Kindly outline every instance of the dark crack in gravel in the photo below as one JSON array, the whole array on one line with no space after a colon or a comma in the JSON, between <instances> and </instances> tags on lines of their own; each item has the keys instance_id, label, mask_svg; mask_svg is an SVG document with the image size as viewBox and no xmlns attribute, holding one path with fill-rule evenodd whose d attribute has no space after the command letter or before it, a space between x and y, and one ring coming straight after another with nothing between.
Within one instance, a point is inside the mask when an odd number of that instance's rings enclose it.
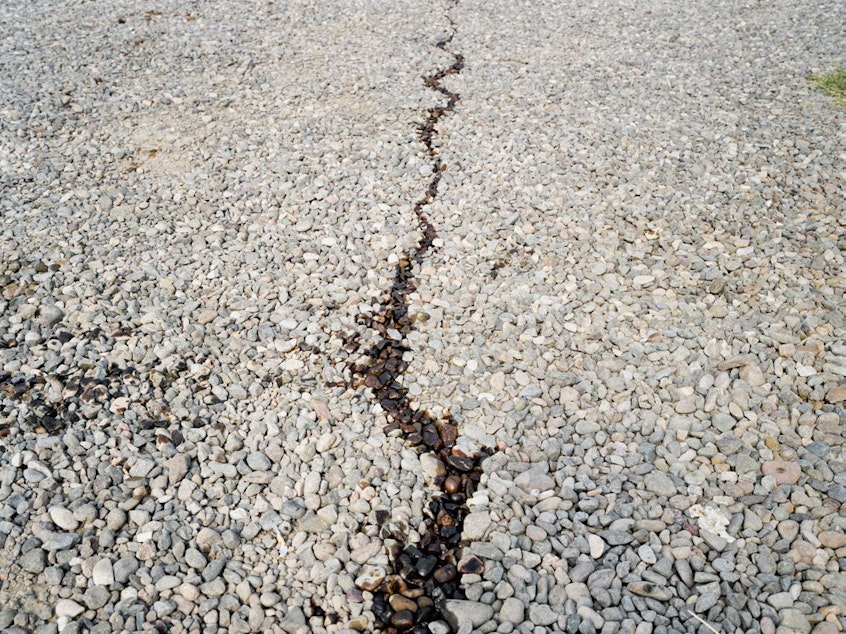
<instances>
[{"instance_id":1,"label":"dark crack in gravel","mask_svg":"<svg viewBox=\"0 0 846 634\"><path fill-rule=\"evenodd\" d=\"M459 582L461 573L481 573L481 561L474 557L461 558L463 521L468 512L466 501L473 493L481 475L481 461L490 454L483 450L479 455L466 455L455 446L458 430L447 414L444 420L437 420L427 412L413 407L407 390L400 381L408 366L403 357L410 350L406 338L415 326L408 310L409 297L416 289L414 266L422 262L432 247L438 232L424 211L437 199L442 173L446 168L434 143L441 119L453 111L460 96L442 85L443 78L460 73L464 65L463 56L449 48L457 29L449 13L456 3L450 3L446 13L451 32L435 46L453 56L454 62L423 77L426 86L445 97L446 102L429 109L419 128L419 138L431 159L431 176L425 193L413 206L422 235L415 248L404 255L397 266L392 286L378 313L367 319L365 325L377 331L382 338L366 352L367 362L352 367L352 374L372 391L375 399L386 412L389 421L385 432L400 430L406 443L421 452L435 455L444 464L444 473L433 481L438 490L430 501L420 544L405 544L405 536L396 532L390 535L400 544L392 554L394 570L374 593L374 609L379 629L389 632L409 631L422 634L429 631L428 623L446 619L443 609L445 600L465 598Z\"/></svg>"}]
</instances>

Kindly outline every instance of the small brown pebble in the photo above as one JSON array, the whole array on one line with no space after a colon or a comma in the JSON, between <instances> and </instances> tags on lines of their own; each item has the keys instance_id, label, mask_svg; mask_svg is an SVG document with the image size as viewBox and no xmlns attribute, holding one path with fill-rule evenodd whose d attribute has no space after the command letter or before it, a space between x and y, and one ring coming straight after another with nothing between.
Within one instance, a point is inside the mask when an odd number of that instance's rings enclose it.
<instances>
[{"instance_id":1,"label":"small brown pebble","mask_svg":"<svg viewBox=\"0 0 846 634\"><path fill-rule=\"evenodd\" d=\"M397 594L405 592L407 588L406 582L398 575L389 575L385 581L385 588L388 593Z\"/></svg>"},{"instance_id":2,"label":"small brown pebble","mask_svg":"<svg viewBox=\"0 0 846 634\"><path fill-rule=\"evenodd\" d=\"M397 613L404 611L416 612L417 608L417 604L412 600L400 594L395 594L390 596L388 602L392 609Z\"/></svg>"},{"instance_id":3,"label":"small brown pebble","mask_svg":"<svg viewBox=\"0 0 846 634\"><path fill-rule=\"evenodd\" d=\"M393 614L390 620L391 624L399 630L405 630L411 628L414 623L413 613L409 610L403 610Z\"/></svg>"},{"instance_id":4,"label":"small brown pebble","mask_svg":"<svg viewBox=\"0 0 846 634\"><path fill-rule=\"evenodd\" d=\"M461 483L461 479L457 476L448 476L444 484L444 487L447 493L454 494L458 492L460 488Z\"/></svg>"},{"instance_id":5,"label":"small brown pebble","mask_svg":"<svg viewBox=\"0 0 846 634\"><path fill-rule=\"evenodd\" d=\"M434 579L439 583L445 583L454 579L457 575L457 571L455 567L451 564L447 564L437 569L434 574Z\"/></svg>"},{"instance_id":6,"label":"small brown pebble","mask_svg":"<svg viewBox=\"0 0 846 634\"><path fill-rule=\"evenodd\" d=\"M440 436L445 445L452 448L457 438L457 430L456 426L450 423L442 423L439 427Z\"/></svg>"}]
</instances>

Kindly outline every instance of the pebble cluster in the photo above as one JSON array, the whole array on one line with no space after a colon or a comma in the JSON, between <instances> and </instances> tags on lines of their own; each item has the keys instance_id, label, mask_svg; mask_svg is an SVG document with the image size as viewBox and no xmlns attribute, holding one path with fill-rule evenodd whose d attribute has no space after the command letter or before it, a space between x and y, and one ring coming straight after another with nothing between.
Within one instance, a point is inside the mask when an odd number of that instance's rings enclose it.
<instances>
[{"instance_id":1,"label":"pebble cluster","mask_svg":"<svg viewBox=\"0 0 846 634\"><path fill-rule=\"evenodd\" d=\"M844 111L806 79L844 63L846 7L837 0L691 3L615 0L569 3L486 0L329 3L227 0L212 3L10 0L0 6L0 400L0 630L11 632L230 632L343 633L423 626L430 632L834 634L846 628L846 145ZM403 329L375 327L402 267L424 240L432 240L402 295ZM373 384L371 351L389 337L398 355L385 383ZM434 540L438 516L449 526L450 503L460 510L460 551ZM404 431L378 387L390 384L421 430ZM452 93L462 97L421 143L420 123ZM421 227L418 202L432 183L434 155L442 168ZM462 71L425 79L459 61L444 48L461 53Z\"/></svg>"}]
</instances>

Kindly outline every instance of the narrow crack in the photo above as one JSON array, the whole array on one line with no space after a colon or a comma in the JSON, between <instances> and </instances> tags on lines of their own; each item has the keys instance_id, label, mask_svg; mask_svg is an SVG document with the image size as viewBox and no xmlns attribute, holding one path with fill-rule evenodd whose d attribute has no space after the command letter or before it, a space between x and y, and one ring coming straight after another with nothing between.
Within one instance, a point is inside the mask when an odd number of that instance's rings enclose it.
<instances>
[{"instance_id":1,"label":"narrow crack","mask_svg":"<svg viewBox=\"0 0 846 634\"><path fill-rule=\"evenodd\" d=\"M381 339L364 353L368 361L350 367L354 378L369 388L387 415L386 433L400 430L407 444L422 453L438 458L438 474L432 482L435 489L427 506L420 544L410 545L398 530L388 535L398 542L392 553L393 570L373 592L377 628L391 633L405 631L422 634L430 632L428 625L436 620L454 625L445 610L446 600L465 598L460 582L460 574L481 574L483 563L475 556L462 557L462 529L464 520L469 511L466 503L480 480L482 460L491 454L489 448L468 455L455 445L459 431L447 415L439 421L427 412L413 408L408 391L400 382L409 365L403 357L410 350L406 339L415 326L409 312L409 296L416 290L415 265L421 263L432 248L437 232L424 210L437 199L442 174L446 167L434 145L440 120L453 110L461 97L441 84L444 78L462 72L464 57L449 48L457 30L451 14L458 1L454 0L445 9L451 32L435 46L453 56L453 63L422 78L426 86L446 98L446 102L428 109L417 134L431 160L431 176L424 195L412 205L422 235L415 248L403 255L396 268L393 283L377 314L366 319L365 325L379 333Z\"/></svg>"}]
</instances>

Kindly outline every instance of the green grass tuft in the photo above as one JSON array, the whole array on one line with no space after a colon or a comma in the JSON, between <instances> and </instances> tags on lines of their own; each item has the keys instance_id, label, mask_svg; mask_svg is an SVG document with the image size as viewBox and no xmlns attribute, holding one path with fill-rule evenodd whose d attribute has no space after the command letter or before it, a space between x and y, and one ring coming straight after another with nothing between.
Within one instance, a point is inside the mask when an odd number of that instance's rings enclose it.
<instances>
[{"instance_id":1,"label":"green grass tuft","mask_svg":"<svg viewBox=\"0 0 846 634\"><path fill-rule=\"evenodd\" d=\"M846 68L841 67L823 75L814 75L810 78L814 85L828 95L834 98L837 104L846 106Z\"/></svg>"}]
</instances>

